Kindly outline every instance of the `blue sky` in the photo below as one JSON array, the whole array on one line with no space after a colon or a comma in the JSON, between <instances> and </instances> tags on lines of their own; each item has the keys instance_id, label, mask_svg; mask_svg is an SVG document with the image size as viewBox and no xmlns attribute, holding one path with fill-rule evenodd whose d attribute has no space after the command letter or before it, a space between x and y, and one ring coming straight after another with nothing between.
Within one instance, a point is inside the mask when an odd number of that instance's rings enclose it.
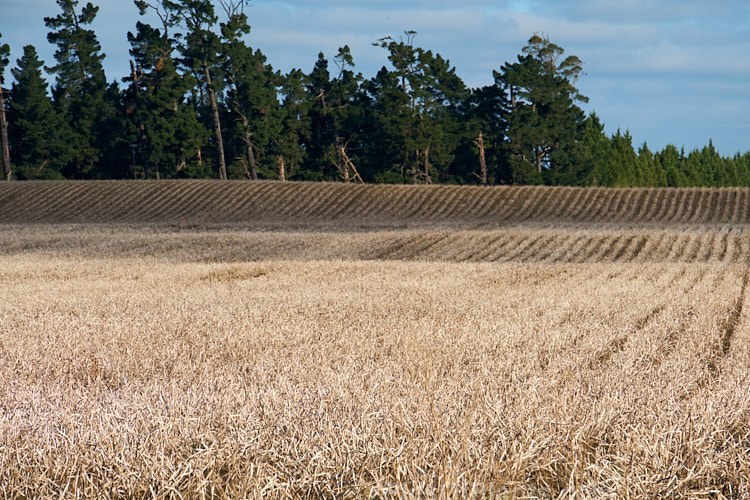
<instances>
[{"instance_id":1,"label":"blue sky","mask_svg":"<svg viewBox=\"0 0 750 500\"><path fill-rule=\"evenodd\" d=\"M629 129L637 147L646 140L653 151L671 143L689 150L706 145L710 139L722 154L750 151L750 3L745 0L723 0L717 3L700 0L476 0L469 2L441 0L254 0L247 11L253 28L247 43L262 50L275 68L285 72L295 67L309 72L321 50L331 59L341 45L350 45L358 71L371 78L387 61L384 49L371 46L376 39L390 34L396 38L406 30L417 30L416 44L448 57L468 86L480 86L492 83L492 70L515 58L530 36L539 31L584 61L585 76L578 83L582 93L591 98L585 109L598 113L609 133ZM11 67L22 54L23 45L34 44L47 65L53 64L54 48L47 42L43 16L54 16L59 12L54 0L2 0L1 41L11 45ZM94 28L107 56L105 66L109 80L120 79L128 72L128 46L126 35L140 17L131 0L94 0L101 7Z\"/></svg>"}]
</instances>

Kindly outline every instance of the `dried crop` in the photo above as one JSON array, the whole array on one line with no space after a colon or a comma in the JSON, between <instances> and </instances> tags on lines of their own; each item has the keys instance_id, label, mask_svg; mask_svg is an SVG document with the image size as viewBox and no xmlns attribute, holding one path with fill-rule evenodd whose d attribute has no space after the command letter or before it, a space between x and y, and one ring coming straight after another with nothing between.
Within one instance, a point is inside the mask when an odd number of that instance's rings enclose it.
<instances>
[{"instance_id":1,"label":"dried crop","mask_svg":"<svg viewBox=\"0 0 750 500\"><path fill-rule=\"evenodd\" d=\"M747 498L750 493L750 310L747 306L750 243L736 210L718 209L745 195L745 190L637 191L505 188L508 201L525 208L524 223L460 227L449 208L401 227L383 216L398 211L381 199L364 221L336 219L370 189L323 185L323 191L339 189L338 200L322 217L304 210L293 223L270 218L254 230L245 222L200 225L132 220L119 223L75 224L70 218L0 226L0 495L12 498L240 498L245 497L440 498ZM547 205L532 206L546 194L545 203L560 203L568 217L595 219L600 222L546 222ZM407 205L415 214L436 201L435 191L423 187ZM503 213L490 195L481 194L478 211ZM708 224L703 211L724 211L733 222ZM444 207L459 206L466 193L452 187ZM38 183L28 188L52 193L66 185ZM154 205L161 185L144 183ZM204 183L173 183L195 194ZM632 219L605 218L615 210L626 210ZM683 207L685 192L699 207ZM281 189L268 183L256 189Z\"/></svg>"}]
</instances>

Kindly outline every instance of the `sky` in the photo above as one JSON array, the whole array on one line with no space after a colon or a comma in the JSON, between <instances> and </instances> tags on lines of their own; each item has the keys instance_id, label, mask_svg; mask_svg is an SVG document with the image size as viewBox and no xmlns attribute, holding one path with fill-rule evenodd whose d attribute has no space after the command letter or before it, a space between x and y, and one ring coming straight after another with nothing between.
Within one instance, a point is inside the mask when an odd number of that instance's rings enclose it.
<instances>
[{"instance_id":1,"label":"sky","mask_svg":"<svg viewBox=\"0 0 750 500\"><path fill-rule=\"evenodd\" d=\"M253 0L246 10L252 29L246 43L264 52L273 68L286 72L295 67L309 73L321 51L332 61L340 46L349 45L356 64L355 70L370 78L388 61L385 49L371 45L385 35L398 39L407 30L417 31L415 44L447 57L467 86L476 87L493 84L492 71L515 59L532 34L540 33L583 61L585 74L578 82L578 89L591 100L581 107L599 116L608 134L629 130L636 148L646 142L653 152L671 143L688 151L705 146L710 140L723 156L750 151L750 2L743 0L708 2L704 0L476 0L464 2L440 0ZM0 0L0 42L11 45L11 66L15 66L25 44L33 44L46 64L54 65L54 47L47 42L43 17L59 13L55 0ZM107 57L104 62L108 81L119 80L129 72L127 31L134 31L139 15L131 0L92 0L100 9L93 27Z\"/></svg>"}]
</instances>

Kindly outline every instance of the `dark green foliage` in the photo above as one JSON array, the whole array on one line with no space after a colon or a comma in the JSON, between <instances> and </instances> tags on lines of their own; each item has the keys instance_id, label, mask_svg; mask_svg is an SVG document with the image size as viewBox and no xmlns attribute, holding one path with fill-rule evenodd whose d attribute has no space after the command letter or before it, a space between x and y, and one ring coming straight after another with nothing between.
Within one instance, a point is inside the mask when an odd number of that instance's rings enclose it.
<instances>
[{"instance_id":1,"label":"dark green foliage","mask_svg":"<svg viewBox=\"0 0 750 500\"><path fill-rule=\"evenodd\" d=\"M73 143L72 132L63 116L55 109L47 91L47 84L42 75L43 64L38 58L36 50L33 46L25 46L23 57L17 61L17 67L11 70L15 81L11 90L10 108L8 113L9 121L9 134L17 179L63 179L62 170L73 157Z\"/></svg>"},{"instance_id":2,"label":"dark green foliage","mask_svg":"<svg viewBox=\"0 0 750 500\"><path fill-rule=\"evenodd\" d=\"M267 177L276 163L272 142L279 134L281 129L281 115L277 93L277 87L280 76L275 73L260 50L254 50L242 41L242 36L251 30L244 13L235 13L222 27L223 42L222 47L223 71L227 86L226 106L228 113L228 120L223 120L230 132L226 146L228 157L234 159L230 166L231 177L246 177L256 181L259 177L259 170L262 177Z\"/></svg>"},{"instance_id":3,"label":"dark green foliage","mask_svg":"<svg viewBox=\"0 0 750 500\"><path fill-rule=\"evenodd\" d=\"M210 145L214 152L213 157L217 159L217 171L220 179L228 179L224 146L219 99L225 89L225 80L222 71L222 42L215 28L219 18L216 14L213 3L209 0L161 0L166 13L182 31L175 36L180 42L177 47L182 57L177 61L199 84L197 108L204 118L204 123L209 123L212 130ZM236 5L243 5L243 1L238 3L231 0L225 0L221 5L230 9Z\"/></svg>"},{"instance_id":4,"label":"dark green foliage","mask_svg":"<svg viewBox=\"0 0 750 500\"><path fill-rule=\"evenodd\" d=\"M170 178L188 175L189 170L198 166L198 151L205 142L208 131L199 121L195 108L185 98L195 83L193 76L179 74L173 57L174 42L169 35L170 23L166 13L160 10L164 22L161 30L139 22L136 34L127 33L132 48L130 52L134 59L133 74L124 80L130 84L124 93L125 128L124 143L137 150L138 172L131 171L129 176L141 176L140 168L144 177Z\"/></svg>"},{"instance_id":5,"label":"dark green foliage","mask_svg":"<svg viewBox=\"0 0 750 500\"><path fill-rule=\"evenodd\" d=\"M89 177L102 158L102 152L111 142L107 132L107 123L115 113L114 104L111 99L112 94L107 92L107 85L102 63L104 55L100 53L101 48L94 32L84 27L94 21L99 8L88 2L80 11L76 11L78 0L56 0L62 12L55 17L44 17L45 25L51 30L47 36L48 41L57 46L55 57L57 64L47 69L57 77L52 93L56 108L65 118L72 131L72 156L61 172L68 178L82 178Z\"/></svg>"},{"instance_id":6,"label":"dark green foliage","mask_svg":"<svg viewBox=\"0 0 750 500\"><path fill-rule=\"evenodd\" d=\"M582 70L580 60L574 56L567 57L562 63L556 63L564 51L544 38L534 35L523 50L526 56L518 56L518 62L503 65L499 72L494 72L496 84L507 90L510 100L510 106L507 116L508 128L507 135L510 152L511 179L515 182L526 183L539 181L539 176L530 176L530 165L540 175L554 166L567 163L567 157L581 137L585 115L573 101L585 101L571 81L576 79Z\"/></svg>"},{"instance_id":7,"label":"dark green foliage","mask_svg":"<svg viewBox=\"0 0 750 500\"><path fill-rule=\"evenodd\" d=\"M302 168L309 157L303 145L307 143L311 131L309 112L311 105L306 89L308 77L300 70L296 69L291 71L281 80L280 93L282 100L279 115L282 127L280 133L272 142L272 150L277 154L277 163L280 159L285 164L286 179L306 180L310 179L309 171ZM277 178L278 170L276 170L268 177Z\"/></svg>"},{"instance_id":8,"label":"dark green foliage","mask_svg":"<svg viewBox=\"0 0 750 500\"><path fill-rule=\"evenodd\" d=\"M450 63L439 55L415 46L414 42L415 32L409 30L398 43L389 37L380 40L378 45L388 50L388 58L393 68L392 72L384 67L365 89L375 104L373 115L377 127L381 128L383 133L375 153L380 158L388 158L390 170L411 182L447 181L450 176L450 168L460 141L459 130L460 113L463 102L470 94Z\"/></svg>"}]
</instances>

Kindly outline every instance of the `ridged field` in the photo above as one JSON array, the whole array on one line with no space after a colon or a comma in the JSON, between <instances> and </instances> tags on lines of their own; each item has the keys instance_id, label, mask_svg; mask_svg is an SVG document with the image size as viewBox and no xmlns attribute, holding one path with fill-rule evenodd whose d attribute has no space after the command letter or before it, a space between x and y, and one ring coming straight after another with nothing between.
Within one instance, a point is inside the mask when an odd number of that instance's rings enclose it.
<instances>
[{"instance_id":1,"label":"ridged field","mask_svg":"<svg viewBox=\"0 0 750 500\"><path fill-rule=\"evenodd\" d=\"M183 221L218 224L251 223L267 218L292 219L360 220L363 224L370 220L490 224L513 223L551 223L726 224L746 224L750 222L750 188L623 189L558 187L501 187L358 185L338 183L295 183L227 181L111 181L51 182L0 183L0 209L4 223L177 223Z\"/></svg>"},{"instance_id":2,"label":"ridged field","mask_svg":"<svg viewBox=\"0 0 750 500\"><path fill-rule=\"evenodd\" d=\"M701 189L621 189L549 187L494 187L355 185L339 183L307 183L188 181L102 181L98 182L40 182L0 184L0 210L4 224L0 233L0 253L13 254L34 251L68 255L83 253L93 256L111 253L205 262L233 262L275 260L411 260L465 262L528 262L583 263L603 262L742 263L750 260L750 188Z\"/></svg>"}]
</instances>

